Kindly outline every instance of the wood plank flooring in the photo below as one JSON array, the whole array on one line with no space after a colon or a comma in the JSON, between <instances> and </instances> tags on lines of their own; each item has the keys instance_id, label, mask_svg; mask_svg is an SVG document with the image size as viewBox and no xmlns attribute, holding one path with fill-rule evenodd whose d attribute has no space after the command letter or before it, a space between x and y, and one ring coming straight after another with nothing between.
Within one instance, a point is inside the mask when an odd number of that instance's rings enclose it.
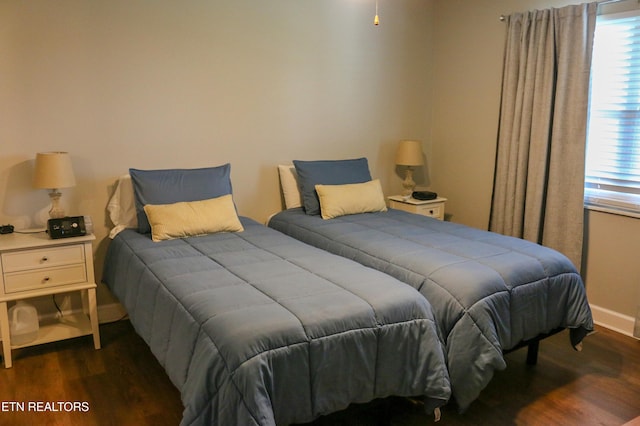
<instances>
[{"instance_id":1,"label":"wood plank flooring","mask_svg":"<svg viewBox=\"0 0 640 426\"><path fill-rule=\"evenodd\" d=\"M14 351L14 366L10 369L0 368L0 425L178 425L182 416L182 407L179 394L145 344L135 333L128 321L101 325L103 350L95 351L90 338L85 337ZM629 422L640 425L640 359L640 341L619 334L599 327L598 332L586 339L583 351L579 353L571 350L566 331L541 342L538 366L526 366L526 348L507 355L507 369L498 373L465 414L459 414L453 406L444 407L439 426L462 425L622 425ZM408 426L434 424L432 418L424 413L420 407L403 398L389 398L367 404L354 406L308 424L315 426L379 425ZM57 404L78 402L76 411L66 412L72 406ZM27 412L29 402L39 411ZM22 411L19 403L25 404Z\"/></svg>"}]
</instances>

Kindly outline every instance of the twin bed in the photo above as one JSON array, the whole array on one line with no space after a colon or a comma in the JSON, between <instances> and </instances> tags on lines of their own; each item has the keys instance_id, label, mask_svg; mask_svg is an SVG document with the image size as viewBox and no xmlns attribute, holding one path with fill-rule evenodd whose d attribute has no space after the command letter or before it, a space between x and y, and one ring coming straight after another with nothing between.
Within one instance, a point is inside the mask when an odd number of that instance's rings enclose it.
<instances>
[{"instance_id":1,"label":"twin bed","mask_svg":"<svg viewBox=\"0 0 640 426\"><path fill-rule=\"evenodd\" d=\"M132 196L122 192L128 183L124 178L109 208L118 230L108 249L103 280L125 307L136 332L144 339L181 394L184 407L182 425L267 425L301 423L345 408L352 403L361 403L393 395L423 397L427 411L435 412L450 399L450 388L443 347L429 303L415 290L385 274L305 244L247 218L237 217L233 208L226 212L217 205L215 215L199 215L200 204L171 199L202 183L199 179L217 179L215 170L200 170L202 177L191 171L177 170L149 174L138 180L138 190L149 204L161 206L160 213L147 210L152 234L126 228L136 221L130 208L123 207ZM234 217L242 229L235 232L213 232L221 222L228 224ZM224 172L225 183L211 193L188 194L190 198L208 197L231 189ZM181 214L179 222L173 215L175 206Z\"/></svg>"},{"instance_id":2,"label":"twin bed","mask_svg":"<svg viewBox=\"0 0 640 426\"><path fill-rule=\"evenodd\" d=\"M593 330L593 323L582 279L571 262L557 251L527 241L380 206L381 190L372 195L362 188L371 184L367 161L363 159L332 161L294 161L294 166L278 166L286 210L270 217L269 226L297 239L388 274L420 291L431 304L445 344L453 398L461 410L465 410L489 382L495 371L506 368L504 353L527 344L536 352L538 339L568 327L572 346L579 350L583 338ZM531 352L528 360L535 362L535 352Z\"/></svg>"},{"instance_id":3,"label":"twin bed","mask_svg":"<svg viewBox=\"0 0 640 426\"><path fill-rule=\"evenodd\" d=\"M488 383L495 369L505 368L503 352L560 328L569 328L574 347L593 327L582 281L568 260L556 252L531 243L407 213L386 209L378 181L371 180L365 159L342 162L301 162L279 169L287 210L272 216L267 227L237 215L232 200L228 166L197 170L130 171L133 184L125 178L119 184L108 208L115 226L105 264L104 280L125 307L134 326L180 390L185 408L182 424L229 424L268 425L306 422L354 404L388 396L423 396L426 410L435 412L452 397L461 409L465 409ZM305 196L312 195L317 203L307 208L304 204Z\"/></svg>"}]
</instances>

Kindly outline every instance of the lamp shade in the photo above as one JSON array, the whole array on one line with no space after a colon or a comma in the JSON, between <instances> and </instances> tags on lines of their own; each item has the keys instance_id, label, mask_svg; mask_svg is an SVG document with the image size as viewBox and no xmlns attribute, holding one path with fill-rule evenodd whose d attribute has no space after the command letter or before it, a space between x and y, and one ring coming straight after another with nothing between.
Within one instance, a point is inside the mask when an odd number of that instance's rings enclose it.
<instances>
[{"instance_id":1,"label":"lamp shade","mask_svg":"<svg viewBox=\"0 0 640 426\"><path fill-rule=\"evenodd\" d=\"M404 140L399 143L396 153L396 159L395 163L398 165L407 166L420 166L424 164L421 143L418 141L408 140Z\"/></svg>"},{"instance_id":2,"label":"lamp shade","mask_svg":"<svg viewBox=\"0 0 640 426\"><path fill-rule=\"evenodd\" d=\"M34 188L55 189L75 186L76 183L70 156L67 152L47 152L43 153L37 153L35 161L35 170L33 184Z\"/></svg>"}]
</instances>

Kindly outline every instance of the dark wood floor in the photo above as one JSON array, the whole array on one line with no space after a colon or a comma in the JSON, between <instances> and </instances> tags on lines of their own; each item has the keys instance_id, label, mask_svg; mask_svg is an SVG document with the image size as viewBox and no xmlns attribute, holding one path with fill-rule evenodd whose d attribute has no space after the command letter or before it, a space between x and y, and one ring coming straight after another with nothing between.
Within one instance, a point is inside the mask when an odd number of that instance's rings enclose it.
<instances>
[{"instance_id":1,"label":"dark wood floor","mask_svg":"<svg viewBox=\"0 0 640 426\"><path fill-rule=\"evenodd\" d=\"M127 320L101 326L103 350L95 351L90 338L86 337L14 351L14 366L10 369L0 369L0 425L178 425L181 418L182 408L179 394L142 340L135 333ZM461 425L622 425L640 416L640 341L600 328L597 333L587 338L583 353L574 352L569 346L567 333L562 333L546 340L541 344L538 365L532 368L525 363L526 349L507 355L508 368L499 372L466 413L460 414L452 407L445 407L439 426ZM433 424L432 418L423 413L421 408L404 399L392 398L359 406L316 420L312 425L403 425L408 426ZM11 402L25 403L41 401L40 409L57 409L63 411L23 412ZM79 402L80 412L65 412L64 407L55 405L59 402Z\"/></svg>"}]
</instances>

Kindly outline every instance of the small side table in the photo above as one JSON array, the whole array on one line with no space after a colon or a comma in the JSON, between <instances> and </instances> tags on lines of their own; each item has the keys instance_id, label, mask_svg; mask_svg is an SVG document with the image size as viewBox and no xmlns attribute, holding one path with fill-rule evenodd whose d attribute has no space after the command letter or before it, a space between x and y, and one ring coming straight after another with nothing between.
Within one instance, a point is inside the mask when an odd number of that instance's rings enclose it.
<instances>
[{"instance_id":1,"label":"small side table","mask_svg":"<svg viewBox=\"0 0 640 426\"><path fill-rule=\"evenodd\" d=\"M411 213L435 218L440 220L444 220L445 214L445 206L446 198L441 197L431 200L418 200L413 198L405 199L400 195L388 196L389 207L395 209L402 210Z\"/></svg>"},{"instance_id":2,"label":"small side table","mask_svg":"<svg viewBox=\"0 0 640 426\"><path fill-rule=\"evenodd\" d=\"M93 260L92 243L94 235L51 240L45 233L27 234L14 233L0 236L0 328L5 368L12 367L11 349L41 344L86 335L93 335L94 349L100 349L100 342ZM58 319L41 320L38 335L35 341L22 345L12 345L11 340L8 313L8 302L75 291L81 292L83 311L65 315Z\"/></svg>"}]
</instances>

